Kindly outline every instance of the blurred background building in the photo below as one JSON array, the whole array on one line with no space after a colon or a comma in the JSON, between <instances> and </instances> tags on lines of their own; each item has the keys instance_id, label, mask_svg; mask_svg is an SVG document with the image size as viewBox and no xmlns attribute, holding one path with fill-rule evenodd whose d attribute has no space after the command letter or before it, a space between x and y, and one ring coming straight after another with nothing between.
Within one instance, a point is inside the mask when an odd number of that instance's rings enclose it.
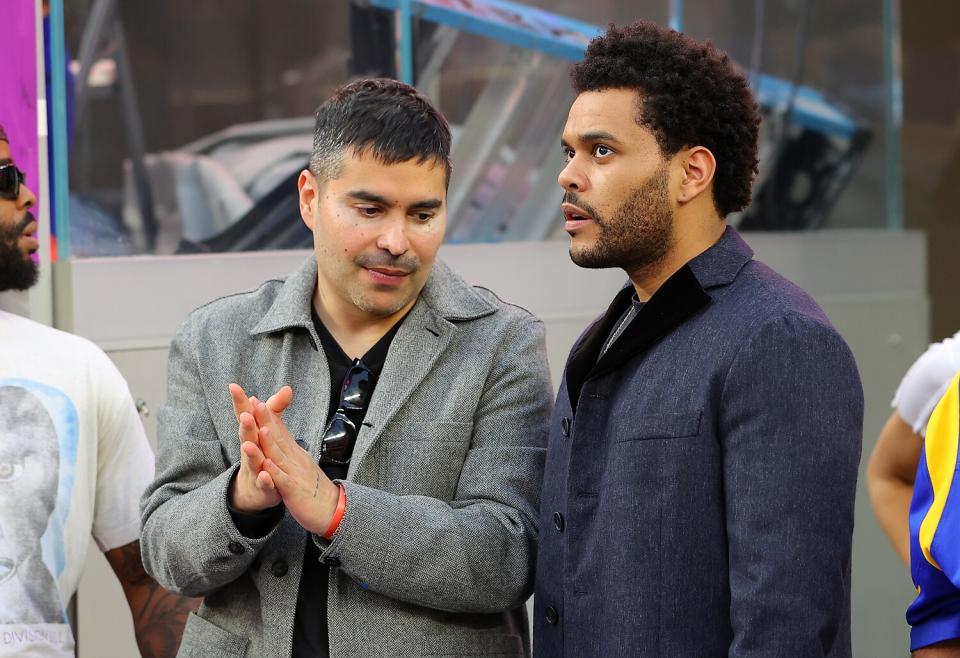
<instances>
[{"instance_id":1,"label":"blurred background building","mask_svg":"<svg viewBox=\"0 0 960 658\"><path fill-rule=\"evenodd\" d=\"M163 400L166 347L176 325L197 304L291 269L311 243L299 219L293 183L309 154L313 111L337 86L357 75L408 77L432 97L453 124L455 140L449 243L441 254L466 275L544 317L548 325L551 363L556 383L570 343L624 279L621 272L583 272L568 264L558 208L559 134L571 99L566 70L589 36L610 23L646 18L715 42L748 71L764 109L760 173L752 209L730 221L745 231L758 256L813 293L855 351L868 395L863 455L869 454L900 376L928 343L960 328L960 305L951 284L957 274L959 187L951 176L960 174L960 5L946 0L913 4L890 0L593 0L534 0L512 4L496 0L272 0L174 0L128 4L112 0L52 1L49 31L36 52L48 51L48 97L52 112L51 137L62 133L62 148L50 152L51 182L41 199L56 263L22 307L39 319L90 337L105 348L128 378L153 438L155 409ZM861 485L854 556L854 651L865 658L907 655L907 629L903 614L915 594L908 575L874 520ZM80 657L133 656L132 632L116 626L126 615L122 598L96 551L77 599ZM52 75L61 52L65 83ZM413 8L408 21L398 9L406 3Z\"/></svg>"}]
</instances>

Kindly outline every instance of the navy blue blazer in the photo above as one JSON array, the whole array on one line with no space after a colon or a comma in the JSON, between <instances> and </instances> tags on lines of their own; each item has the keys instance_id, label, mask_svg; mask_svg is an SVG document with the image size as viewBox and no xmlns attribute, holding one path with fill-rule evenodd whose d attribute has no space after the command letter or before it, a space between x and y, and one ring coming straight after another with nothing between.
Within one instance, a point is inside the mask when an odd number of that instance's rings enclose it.
<instances>
[{"instance_id":1,"label":"navy blue blazer","mask_svg":"<svg viewBox=\"0 0 960 658\"><path fill-rule=\"evenodd\" d=\"M855 489L862 440L863 394L856 366L849 348L808 295L758 261L736 231L729 227L718 242L675 273L654 295L616 343L598 360L601 347L629 302L634 289L628 285L576 343L568 361L552 421L541 504L541 536L536 576L534 655L541 657L779 657L850 657L850 571Z\"/></svg>"}]
</instances>

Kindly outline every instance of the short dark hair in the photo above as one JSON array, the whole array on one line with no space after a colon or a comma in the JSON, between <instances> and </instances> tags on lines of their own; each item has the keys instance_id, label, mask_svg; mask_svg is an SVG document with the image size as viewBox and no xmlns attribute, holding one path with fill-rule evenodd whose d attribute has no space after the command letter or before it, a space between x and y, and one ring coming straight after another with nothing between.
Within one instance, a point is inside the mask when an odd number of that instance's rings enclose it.
<instances>
[{"instance_id":1,"label":"short dark hair","mask_svg":"<svg viewBox=\"0 0 960 658\"><path fill-rule=\"evenodd\" d=\"M445 118L425 97L412 87L396 80L379 78L358 80L339 87L332 96L318 107L315 114L315 126L310 168L311 173L323 180L331 180L339 175L344 151L368 152L383 164L394 164L416 159L418 164L431 161L445 166L447 185L451 174L451 136L449 126Z\"/></svg>"},{"instance_id":2,"label":"short dark hair","mask_svg":"<svg viewBox=\"0 0 960 658\"><path fill-rule=\"evenodd\" d=\"M667 29L648 21L639 21L623 26L610 24L607 32L589 42L584 60L573 67L570 80L576 93L618 88L634 89L641 95L637 121L655 134L662 155L671 156L686 147L704 146L714 154L717 162L713 188L714 203L721 217L749 206L753 180L758 170L757 142L760 119L757 104L745 78L735 67L728 56L709 42L703 43L676 31Z\"/></svg>"}]
</instances>

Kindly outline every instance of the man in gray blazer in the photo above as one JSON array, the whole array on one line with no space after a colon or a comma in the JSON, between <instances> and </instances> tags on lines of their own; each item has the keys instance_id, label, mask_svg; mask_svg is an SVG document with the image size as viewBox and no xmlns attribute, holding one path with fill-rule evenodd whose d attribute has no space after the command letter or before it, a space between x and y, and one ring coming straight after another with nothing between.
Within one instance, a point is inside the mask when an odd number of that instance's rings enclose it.
<instances>
[{"instance_id":1,"label":"man in gray blazer","mask_svg":"<svg viewBox=\"0 0 960 658\"><path fill-rule=\"evenodd\" d=\"M850 657L851 540L863 409L862 389L851 351L807 294L752 258L752 251L723 218L747 205L756 164L758 113L746 80L716 48L644 21L612 29L592 42L571 76L577 94L561 139L567 162L559 177L572 260L583 267L623 267L631 281L576 342L567 363L551 426L541 510L541 538L536 578L534 652L543 658L636 657Z\"/></svg>"},{"instance_id":2,"label":"man in gray blazer","mask_svg":"<svg viewBox=\"0 0 960 658\"><path fill-rule=\"evenodd\" d=\"M542 322L483 289L471 287L435 257L444 235L450 135L446 120L414 89L390 80L363 80L342 87L318 109L312 161L298 181L301 216L314 235L315 254L286 280L270 280L254 291L219 299L193 312L175 337L170 352L168 402L159 412L158 476L143 498L143 555L147 570L169 589L205 599L186 626L180 656L524 656L530 649L523 604L530 594L537 535L536 518L551 397Z\"/></svg>"}]
</instances>

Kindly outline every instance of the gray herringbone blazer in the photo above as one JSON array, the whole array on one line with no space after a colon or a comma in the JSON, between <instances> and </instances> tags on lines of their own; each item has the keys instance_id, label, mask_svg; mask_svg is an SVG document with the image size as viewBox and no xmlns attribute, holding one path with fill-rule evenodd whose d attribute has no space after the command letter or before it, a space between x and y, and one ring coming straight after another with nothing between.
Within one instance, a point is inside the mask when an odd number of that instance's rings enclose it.
<instances>
[{"instance_id":1,"label":"gray herringbone blazer","mask_svg":"<svg viewBox=\"0 0 960 658\"><path fill-rule=\"evenodd\" d=\"M309 536L289 515L264 539L247 539L236 529L226 506L228 484L239 462L239 441L227 385L235 381L262 398L290 383L296 396L284 416L293 435L317 459L331 390L328 367L311 319L311 299L316 279L316 262L311 258L287 280L270 280L255 291L219 299L193 312L174 338L170 354L167 404L159 411L157 480L144 492L142 547L145 569L169 590L206 599L185 630L180 656L289 656L296 600L306 540L321 542L322 558L331 568L328 589L329 640L331 656L522 656L530 650L523 604L530 594L537 535L536 520L551 394L542 323L522 309L503 303L487 290L469 286L438 261L419 299L394 338L357 442L345 487L348 502L345 515L332 543Z\"/></svg>"}]
</instances>

